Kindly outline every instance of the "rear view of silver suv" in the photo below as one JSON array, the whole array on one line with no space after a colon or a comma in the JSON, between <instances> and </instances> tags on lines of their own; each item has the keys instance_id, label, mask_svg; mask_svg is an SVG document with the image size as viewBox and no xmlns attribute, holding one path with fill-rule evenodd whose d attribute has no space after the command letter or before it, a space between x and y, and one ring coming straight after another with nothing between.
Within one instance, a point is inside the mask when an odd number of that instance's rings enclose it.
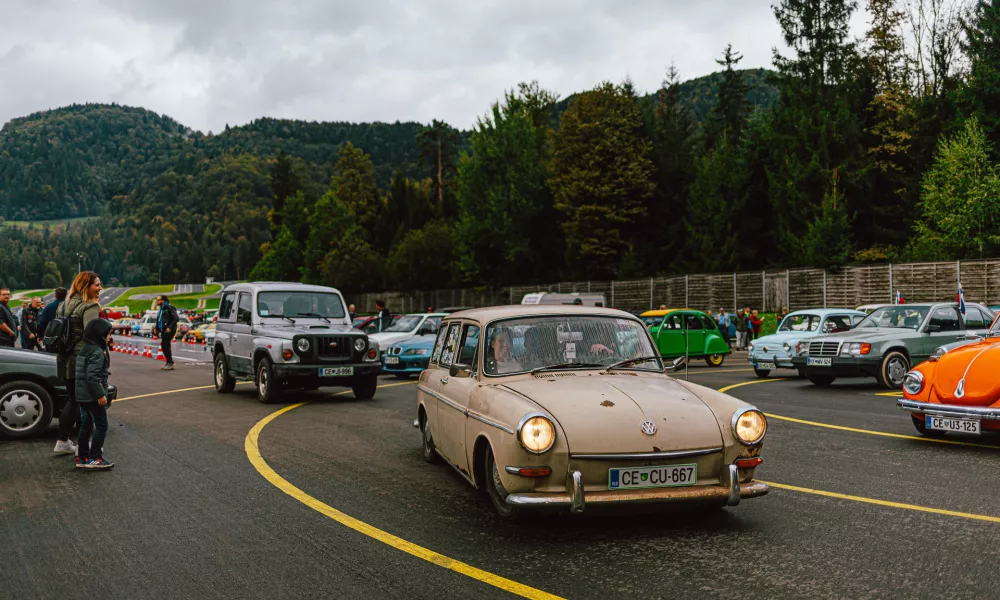
<instances>
[{"instance_id":1,"label":"rear view of silver suv","mask_svg":"<svg viewBox=\"0 0 1000 600\"><path fill-rule=\"evenodd\" d=\"M213 346L215 387L219 393L231 393L237 380L252 380L256 384L258 400L264 403L275 402L286 389L315 389L328 386L350 387L358 399L369 399L374 396L381 367L377 342L371 341L365 333L352 327L342 295L334 288L293 283L261 282L231 285L223 291Z\"/></svg>"}]
</instances>

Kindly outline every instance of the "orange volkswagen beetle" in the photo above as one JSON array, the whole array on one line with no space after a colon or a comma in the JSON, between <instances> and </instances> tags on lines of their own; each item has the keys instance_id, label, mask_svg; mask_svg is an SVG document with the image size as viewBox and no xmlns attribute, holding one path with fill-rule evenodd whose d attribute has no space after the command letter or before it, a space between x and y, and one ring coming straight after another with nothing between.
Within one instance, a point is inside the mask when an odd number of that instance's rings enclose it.
<instances>
[{"instance_id":1,"label":"orange volkswagen beetle","mask_svg":"<svg viewBox=\"0 0 1000 600\"><path fill-rule=\"evenodd\" d=\"M904 398L897 400L897 406L911 414L914 426L924 436L939 437L948 432L952 432L977 435L984 431L1000 430L1000 378L996 377L1000 369L1000 314L993 319L986 338L977 337L939 347L930 358L907 373L903 381Z\"/></svg>"}]
</instances>

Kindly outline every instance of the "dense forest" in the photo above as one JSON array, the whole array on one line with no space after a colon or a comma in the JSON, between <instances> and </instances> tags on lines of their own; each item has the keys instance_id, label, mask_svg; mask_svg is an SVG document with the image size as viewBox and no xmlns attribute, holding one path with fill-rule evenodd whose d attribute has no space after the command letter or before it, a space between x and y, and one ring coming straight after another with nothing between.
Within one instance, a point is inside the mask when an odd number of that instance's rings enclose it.
<instances>
[{"instance_id":1,"label":"dense forest","mask_svg":"<svg viewBox=\"0 0 1000 600\"><path fill-rule=\"evenodd\" d=\"M112 106L74 106L12 121L0 132L0 215L13 219L101 215L97 220L55 228L0 227L0 283L17 287L47 286L72 276L79 253L108 280L131 284L196 280L203 277L293 279L334 284L346 290L441 288L453 285L480 286L804 265L834 269L849 262L967 258L998 255L1000 245L1000 3L990 0L866 0L867 31L860 40L848 34L856 0L782 0L773 9L786 46L775 50L772 70L741 70L738 48L719 48L719 73L685 83L671 66L659 91L643 97L630 82L605 82L561 101L537 82L518 84L490 107L468 132L442 122L381 124L310 123L265 119L207 136L146 111Z\"/></svg>"}]
</instances>

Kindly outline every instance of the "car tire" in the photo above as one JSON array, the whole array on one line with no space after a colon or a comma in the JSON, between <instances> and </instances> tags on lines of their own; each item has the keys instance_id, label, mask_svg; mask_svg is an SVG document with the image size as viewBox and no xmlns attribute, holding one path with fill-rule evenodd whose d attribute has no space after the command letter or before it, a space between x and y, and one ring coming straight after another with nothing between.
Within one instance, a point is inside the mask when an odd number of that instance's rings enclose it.
<instances>
[{"instance_id":1,"label":"car tire","mask_svg":"<svg viewBox=\"0 0 1000 600\"><path fill-rule=\"evenodd\" d=\"M945 437L945 432L934 430L927 430L924 418L918 417L912 414L911 416L914 428L923 436L931 438L941 438Z\"/></svg>"},{"instance_id":2,"label":"car tire","mask_svg":"<svg viewBox=\"0 0 1000 600\"><path fill-rule=\"evenodd\" d=\"M352 386L353 393L356 399L363 400L369 400L373 398L376 392L378 385L378 377L373 375L360 378L355 381Z\"/></svg>"},{"instance_id":3,"label":"car tire","mask_svg":"<svg viewBox=\"0 0 1000 600\"><path fill-rule=\"evenodd\" d=\"M260 360L258 364L255 379L258 401L265 404L273 403L278 401L281 394L281 385L274 377L271 360L265 357Z\"/></svg>"},{"instance_id":4,"label":"car tire","mask_svg":"<svg viewBox=\"0 0 1000 600\"><path fill-rule=\"evenodd\" d=\"M910 369L909 361L904 353L897 351L890 351L884 357L880 366L878 377L877 379L882 386L888 389L901 390L903 377Z\"/></svg>"},{"instance_id":5,"label":"car tire","mask_svg":"<svg viewBox=\"0 0 1000 600\"><path fill-rule=\"evenodd\" d=\"M770 374L770 370L764 369L760 369L754 368L754 372L757 377L761 379L768 378Z\"/></svg>"},{"instance_id":6,"label":"car tire","mask_svg":"<svg viewBox=\"0 0 1000 600\"><path fill-rule=\"evenodd\" d=\"M828 387L835 381L836 377L827 375L812 375L810 374L806 376L810 382L814 385L821 387Z\"/></svg>"},{"instance_id":7,"label":"car tire","mask_svg":"<svg viewBox=\"0 0 1000 600\"><path fill-rule=\"evenodd\" d=\"M506 499L508 495L499 476L492 448L488 446L484 458L484 467L482 471L485 477L484 486L496 513L502 519L508 521L516 521L522 518L524 512L520 507L507 504Z\"/></svg>"},{"instance_id":8,"label":"car tire","mask_svg":"<svg viewBox=\"0 0 1000 600\"><path fill-rule=\"evenodd\" d=\"M0 436L15 439L22 439L34 436L46 430L51 422L53 414L53 405L51 397L47 390L34 382L26 381L12 381L0 387Z\"/></svg>"},{"instance_id":9,"label":"car tire","mask_svg":"<svg viewBox=\"0 0 1000 600\"><path fill-rule=\"evenodd\" d=\"M438 456L436 451L429 424L429 419L424 415L421 421L422 447L422 453L424 461L431 464L438 462Z\"/></svg>"},{"instance_id":10,"label":"car tire","mask_svg":"<svg viewBox=\"0 0 1000 600\"><path fill-rule=\"evenodd\" d=\"M719 367L723 365L725 359L725 355L721 354L713 354L705 357L706 364L710 367Z\"/></svg>"},{"instance_id":11,"label":"car tire","mask_svg":"<svg viewBox=\"0 0 1000 600\"><path fill-rule=\"evenodd\" d=\"M214 358L214 372L215 388L218 393L230 393L235 389L236 380L231 374L229 370L224 353L218 353Z\"/></svg>"}]
</instances>

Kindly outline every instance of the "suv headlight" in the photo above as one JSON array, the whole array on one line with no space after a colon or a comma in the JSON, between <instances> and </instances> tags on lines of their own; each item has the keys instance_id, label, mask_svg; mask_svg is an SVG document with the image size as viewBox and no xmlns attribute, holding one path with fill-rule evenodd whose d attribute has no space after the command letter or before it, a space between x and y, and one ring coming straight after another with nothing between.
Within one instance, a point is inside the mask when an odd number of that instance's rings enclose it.
<instances>
[{"instance_id":1,"label":"suv headlight","mask_svg":"<svg viewBox=\"0 0 1000 600\"><path fill-rule=\"evenodd\" d=\"M922 373L918 371L910 371L904 376L903 383L903 388L909 395L916 395L921 391L924 385L924 378Z\"/></svg>"},{"instance_id":2,"label":"suv headlight","mask_svg":"<svg viewBox=\"0 0 1000 600\"><path fill-rule=\"evenodd\" d=\"M296 347L299 351L303 353L307 352L310 348L311 344L308 338L300 338L296 343Z\"/></svg>"},{"instance_id":3,"label":"suv headlight","mask_svg":"<svg viewBox=\"0 0 1000 600\"><path fill-rule=\"evenodd\" d=\"M363 338L360 337L355 340L354 345L354 349L358 352L363 352L368 342Z\"/></svg>"},{"instance_id":4,"label":"suv headlight","mask_svg":"<svg viewBox=\"0 0 1000 600\"><path fill-rule=\"evenodd\" d=\"M555 429L553 423L544 415L540 413L529 413L522 418L517 429L517 439L524 449L533 454L541 454L551 449L555 441Z\"/></svg>"},{"instance_id":5,"label":"suv headlight","mask_svg":"<svg viewBox=\"0 0 1000 600\"><path fill-rule=\"evenodd\" d=\"M746 408L734 414L732 422L732 429L737 439L742 443L748 445L752 445L761 441L765 435L767 426L765 416L759 411L752 408Z\"/></svg>"}]
</instances>

